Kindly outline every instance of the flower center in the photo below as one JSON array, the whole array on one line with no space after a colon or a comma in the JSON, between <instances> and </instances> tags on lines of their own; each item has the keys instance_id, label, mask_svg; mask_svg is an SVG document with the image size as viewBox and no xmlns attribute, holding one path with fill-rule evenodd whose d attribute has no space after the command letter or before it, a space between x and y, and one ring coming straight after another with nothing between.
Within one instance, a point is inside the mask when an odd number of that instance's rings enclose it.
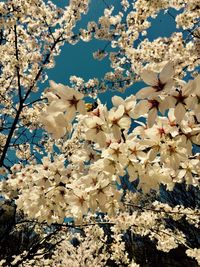
<instances>
[{"instance_id":1,"label":"flower center","mask_svg":"<svg viewBox=\"0 0 200 267\"><path fill-rule=\"evenodd\" d=\"M149 100L147 101L151 104L151 108L150 109L156 108L157 109L158 109L159 103L158 101L154 99L155 100Z\"/></svg>"},{"instance_id":2,"label":"flower center","mask_svg":"<svg viewBox=\"0 0 200 267\"><path fill-rule=\"evenodd\" d=\"M75 106L76 110L77 109L77 105L79 101L80 100L76 99L76 98L73 94L73 98L69 100L68 100L71 106Z\"/></svg>"},{"instance_id":3,"label":"flower center","mask_svg":"<svg viewBox=\"0 0 200 267\"><path fill-rule=\"evenodd\" d=\"M152 87L154 88L156 92L162 91L164 89L165 85L165 83L163 83L159 80L161 79L158 79L158 84L155 86Z\"/></svg>"}]
</instances>

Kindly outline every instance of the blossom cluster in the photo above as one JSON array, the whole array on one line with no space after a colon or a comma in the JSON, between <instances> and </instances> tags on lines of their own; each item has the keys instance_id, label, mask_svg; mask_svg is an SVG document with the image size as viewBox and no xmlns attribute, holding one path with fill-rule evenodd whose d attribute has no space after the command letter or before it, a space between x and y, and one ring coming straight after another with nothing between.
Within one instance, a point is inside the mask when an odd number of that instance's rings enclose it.
<instances>
[{"instance_id":1,"label":"blossom cluster","mask_svg":"<svg viewBox=\"0 0 200 267\"><path fill-rule=\"evenodd\" d=\"M174 71L172 62L169 62L163 69L160 74L146 70L141 73L141 77L149 86L140 90L135 96L131 95L124 100L118 96L112 97L113 107L109 110L100 101L94 110L87 113L82 94L69 87L50 81L50 88L46 93L49 103L45 110L41 114L41 121L46 129L53 137L58 139L68 134L68 139L58 146L62 155L43 158L42 164L29 165L3 183L8 192L19 189L18 207L23 209L28 216L50 222L62 222L65 217L73 216L79 220L90 208L94 211L100 210L109 214L115 214L120 208L121 193L116 186L121 183L120 178L127 174L130 182L139 179L138 188L147 193L152 189L158 190L161 183L165 184L168 190L172 190L175 184L184 182L188 185L199 186L199 177L200 173L199 154L193 152L193 145L200 145L200 132L199 119L196 112L199 108L198 97L198 84L199 76L194 80L187 82L173 80ZM131 125L135 121L140 125L133 129ZM146 119L146 124L140 121L141 117Z\"/></svg>"}]
</instances>

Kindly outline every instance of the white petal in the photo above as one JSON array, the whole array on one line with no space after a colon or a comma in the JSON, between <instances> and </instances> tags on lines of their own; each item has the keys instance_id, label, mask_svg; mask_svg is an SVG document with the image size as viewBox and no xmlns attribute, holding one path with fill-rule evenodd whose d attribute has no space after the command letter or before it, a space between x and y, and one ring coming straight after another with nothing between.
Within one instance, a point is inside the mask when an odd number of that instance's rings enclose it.
<instances>
[{"instance_id":1,"label":"white petal","mask_svg":"<svg viewBox=\"0 0 200 267\"><path fill-rule=\"evenodd\" d=\"M113 125L112 130L113 130L113 134L116 140L120 140L121 138L121 133L120 129L117 125Z\"/></svg>"},{"instance_id":2,"label":"white petal","mask_svg":"<svg viewBox=\"0 0 200 267\"><path fill-rule=\"evenodd\" d=\"M161 82L164 84L173 76L175 72L174 71L174 67L172 62L168 62L164 67L161 72L159 76Z\"/></svg>"},{"instance_id":3,"label":"white petal","mask_svg":"<svg viewBox=\"0 0 200 267\"><path fill-rule=\"evenodd\" d=\"M134 166L131 164L129 164L127 168L127 170L129 174L129 181L131 182L137 179L138 175L136 171L135 170Z\"/></svg>"},{"instance_id":4,"label":"white petal","mask_svg":"<svg viewBox=\"0 0 200 267\"><path fill-rule=\"evenodd\" d=\"M136 100L132 101L130 101L126 103L125 109L129 111L133 109L134 108L136 104Z\"/></svg>"},{"instance_id":5,"label":"white petal","mask_svg":"<svg viewBox=\"0 0 200 267\"><path fill-rule=\"evenodd\" d=\"M157 75L158 77L157 73L153 72L154 71L144 70L141 75L142 80L147 84L154 86L156 86L158 83L158 79Z\"/></svg>"},{"instance_id":6,"label":"white petal","mask_svg":"<svg viewBox=\"0 0 200 267\"><path fill-rule=\"evenodd\" d=\"M70 87L62 85L61 83L58 91L57 89L57 91L58 95L62 98L66 100L70 100L72 99L74 94L73 93L72 89Z\"/></svg>"},{"instance_id":7,"label":"white petal","mask_svg":"<svg viewBox=\"0 0 200 267\"><path fill-rule=\"evenodd\" d=\"M180 123L184 116L186 111L184 107L181 103L178 103L178 104L175 108L174 114L176 118L177 123Z\"/></svg>"},{"instance_id":8,"label":"white petal","mask_svg":"<svg viewBox=\"0 0 200 267\"><path fill-rule=\"evenodd\" d=\"M169 96L167 97L166 97L164 101L167 101L168 103L168 107L172 108L176 108L175 107L177 101L175 97Z\"/></svg>"},{"instance_id":9,"label":"white petal","mask_svg":"<svg viewBox=\"0 0 200 267\"><path fill-rule=\"evenodd\" d=\"M121 118L123 116L124 112L124 106L122 105L120 105L116 111L115 114L115 118Z\"/></svg>"},{"instance_id":10,"label":"white petal","mask_svg":"<svg viewBox=\"0 0 200 267\"><path fill-rule=\"evenodd\" d=\"M66 109L67 107L65 102L59 99L52 101L48 108L47 109L48 112L55 112L62 111L66 111Z\"/></svg>"},{"instance_id":11,"label":"white petal","mask_svg":"<svg viewBox=\"0 0 200 267\"><path fill-rule=\"evenodd\" d=\"M200 93L200 73L195 79L193 82L194 82L194 87L197 94L198 96Z\"/></svg>"},{"instance_id":12,"label":"white petal","mask_svg":"<svg viewBox=\"0 0 200 267\"><path fill-rule=\"evenodd\" d=\"M140 159L146 159L147 155L146 153L142 151L138 151L137 153L137 157Z\"/></svg>"},{"instance_id":13,"label":"white petal","mask_svg":"<svg viewBox=\"0 0 200 267\"><path fill-rule=\"evenodd\" d=\"M90 140L94 140L96 136L96 130L94 129L90 129L86 131L88 132L85 133L87 139Z\"/></svg>"},{"instance_id":14,"label":"white petal","mask_svg":"<svg viewBox=\"0 0 200 267\"><path fill-rule=\"evenodd\" d=\"M159 106L159 110L163 115L167 109L169 109L170 106L167 100L167 98L165 99L161 102L160 102Z\"/></svg>"},{"instance_id":15,"label":"white petal","mask_svg":"<svg viewBox=\"0 0 200 267\"><path fill-rule=\"evenodd\" d=\"M191 139L194 144L200 145L200 134L193 136Z\"/></svg>"},{"instance_id":16,"label":"white petal","mask_svg":"<svg viewBox=\"0 0 200 267\"><path fill-rule=\"evenodd\" d=\"M43 117L45 116L41 116L40 118L40 122L41 120L42 124L44 124L45 129L49 132L52 133L53 130L55 126L55 121L54 117L49 115L50 116Z\"/></svg>"},{"instance_id":17,"label":"white petal","mask_svg":"<svg viewBox=\"0 0 200 267\"><path fill-rule=\"evenodd\" d=\"M157 117L157 110L158 109L154 108L150 110L148 114L148 118L147 123L148 123L148 127L152 127L154 125L156 117Z\"/></svg>"},{"instance_id":18,"label":"white petal","mask_svg":"<svg viewBox=\"0 0 200 267\"><path fill-rule=\"evenodd\" d=\"M185 101L186 104L189 109L193 109L193 108L195 104L195 99L196 101L195 97L191 96L190 96L186 98Z\"/></svg>"},{"instance_id":19,"label":"white petal","mask_svg":"<svg viewBox=\"0 0 200 267\"><path fill-rule=\"evenodd\" d=\"M148 153L148 157L150 161L153 161L156 157L159 151L158 149L151 149Z\"/></svg>"},{"instance_id":20,"label":"white petal","mask_svg":"<svg viewBox=\"0 0 200 267\"><path fill-rule=\"evenodd\" d=\"M137 118L141 116L146 114L148 111L150 107L149 102L147 100L143 100L139 102L136 106L134 110L135 114L135 118Z\"/></svg>"},{"instance_id":21,"label":"white petal","mask_svg":"<svg viewBox=\"0 0 200 267\"><path fill-rule=\"evenodd\" d=\"M195 91L195 86L196 88L194 81L195 80L190 80L187 84L183 86L182 90L184 95L188 95L194 93Z\"/></svg>"},{"instance_id":22,"label":"white petal","mask_svg":"<svg viewBox=\"0 0 200 267\"><path fill-rule=\"evenodd\" d=\"M67 125L67 121L64 116L63 113L59 113L56 117L55 115L55 120L58 125L64 127Z\"/></svg>"},{"instance_id":23,"label":"white petal","mask_svg":"<svg viewBox=\"0 0 200 267\"><path fill-rule=\"evenodd\" d=\"M136 93L136 98L139 99L147 98L151 96L151 94L155 92L155 91L156 90L151 87L146 87L142 89Z\"/></svg>"},{"instance_id":24,"label":"white petal","mask_svg":"<svg viewBox=\"0 0 200 267\"><path fill-rule=\"evenodd\" d=\"M56 83L52 80L50 80L49 83L51 88L54 89L58 89L59 88L59 84Z\"/></svg>"},{"instance_id":25,"label":"white petal","mask_svg":"<svg viewBox=\"0 0 200 267\"><path fill-rule=\"evenodd\" d=\"M67 116L66 114L68 121L72 121L74 119L76 112L76 110L74 106L72 106L72 107L67 109Z\"/></svg>"},{"instance_id":26,"label":"white petal","mask_svg":"<svg viewBox=\"0 0 200 267\"><path fill-rule=\"evenodd\" d=\"M173 79L169 79L165 85L164 88L165 93L170 91L172 88L174 84L174 80Z\"/></svg>"},{"instance_id":27,"label":"white petal","mask_svg":"<svg viewBox=\"0 0 200 267\"><path fill-rule=\"evenodd\" d=\"M58 139L62 137L66 134L66 128L62 127L57 127L56 132L53 132L52 134L53 138Z\"/></svg>"},{"instance_id":28,"label":"white petal","mask_svg":"<svg viewBox=\"0 0 200 267\"><path fill-rule=\"evenodd\" d=\"M131 119L130 118L126 116L126 117L121 118L118 123L118 124L121 128L122 129L129 129L131 123Z\"/></svg>"},{"instance_id":29,"label":"white petal","mask_svg":"<svg viewBox=\"0 0 200 267\"><path fill-rule=\"evenodd\" d=\"M82 114L85 115L86 113L86 108L84 102L81 100L80 99L77 105L77 111Z\"/></svg>"},{"instance_id":30,"label":"white petal","mask_svg":"<svg viewBox=\"0 0 200 267\"><path fill-rule=\"evenodd\" d=\"M96 141L99 143L100 147L105 147L106 141L106 137L104 133L103 132L99 132L96 137Z\"/></svg>"},{"instance_id":31,"label":"white petal","mask_svg":"<svg viewBox=\"0 0 200 267\"><path fill-rule=\"evenodd\" d=\"M115 96L113 97L112 98L112 102L114 106L118 107L119 105L123 105L124 104L124 100L120 97L119 96Z\"/></svg>"}]
</instances>

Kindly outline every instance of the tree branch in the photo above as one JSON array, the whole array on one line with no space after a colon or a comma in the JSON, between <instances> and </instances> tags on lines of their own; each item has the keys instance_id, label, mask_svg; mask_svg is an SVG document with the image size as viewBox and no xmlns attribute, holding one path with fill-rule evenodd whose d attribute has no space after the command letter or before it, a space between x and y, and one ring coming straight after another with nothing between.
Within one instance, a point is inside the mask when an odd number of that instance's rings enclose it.
<instances>
[{"instance_id":1,"label":"tree branch","mask_svg":"<svg viewBox=\"0 0 200 267\"><path fill-rule=\"evenodd\" d=\"M15 24L14 28L15 38L15 48L16 54L17 64L16 68L17 72L17 81L18 85L19 99L19 100L22 105L22 94L21 89L20 78L20 74L19 59L19 53L18 46L17 31L17 27Z\"/></svg>"}]
</instances>

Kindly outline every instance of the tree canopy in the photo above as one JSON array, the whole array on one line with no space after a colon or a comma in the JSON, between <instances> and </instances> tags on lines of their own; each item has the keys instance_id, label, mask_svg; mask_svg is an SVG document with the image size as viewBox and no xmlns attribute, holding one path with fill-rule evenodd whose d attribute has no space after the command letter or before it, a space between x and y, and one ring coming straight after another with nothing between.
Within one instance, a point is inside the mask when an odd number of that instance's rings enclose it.
<instances>
[{"instance_id":1,"label":"tree canopy","mask_svg":"<svg viewBox=\"0 0 200 267\"><path fill-rule=\"evenodd\" d=\"M199 235L200 201L199 187L200 167L200 77L199 73L200 53L200 0L123 0L119 2L102 0L105 7L104 12L94 21L89 21L84 29L79 27L79 21L86 18L91 4L89 0L71 0L63 8L50 1L37 0L9 0L0 2L0 109L0 188L1 192L0 207L0 266L127 266L131 267L142 266L196 266L200 263ZM73 74L68 84L56 83L48 73L48 69L56 68L55 57L62 56L61 46L72 45L93 40L105 41L105 46L96 50L93 54L95 60L109 60L111 71L105 73L104 78L92 77L88 80ZM174 29L169 36L151 38L150 32L153 24L168 16L172 20ZM111 99L112 105L107 105L101 99L102 94ZM80 54L81 68L87 68L87 62L82 62ZM108 94L112 89L112 97Z\"/></svg>"}]
</instances>

